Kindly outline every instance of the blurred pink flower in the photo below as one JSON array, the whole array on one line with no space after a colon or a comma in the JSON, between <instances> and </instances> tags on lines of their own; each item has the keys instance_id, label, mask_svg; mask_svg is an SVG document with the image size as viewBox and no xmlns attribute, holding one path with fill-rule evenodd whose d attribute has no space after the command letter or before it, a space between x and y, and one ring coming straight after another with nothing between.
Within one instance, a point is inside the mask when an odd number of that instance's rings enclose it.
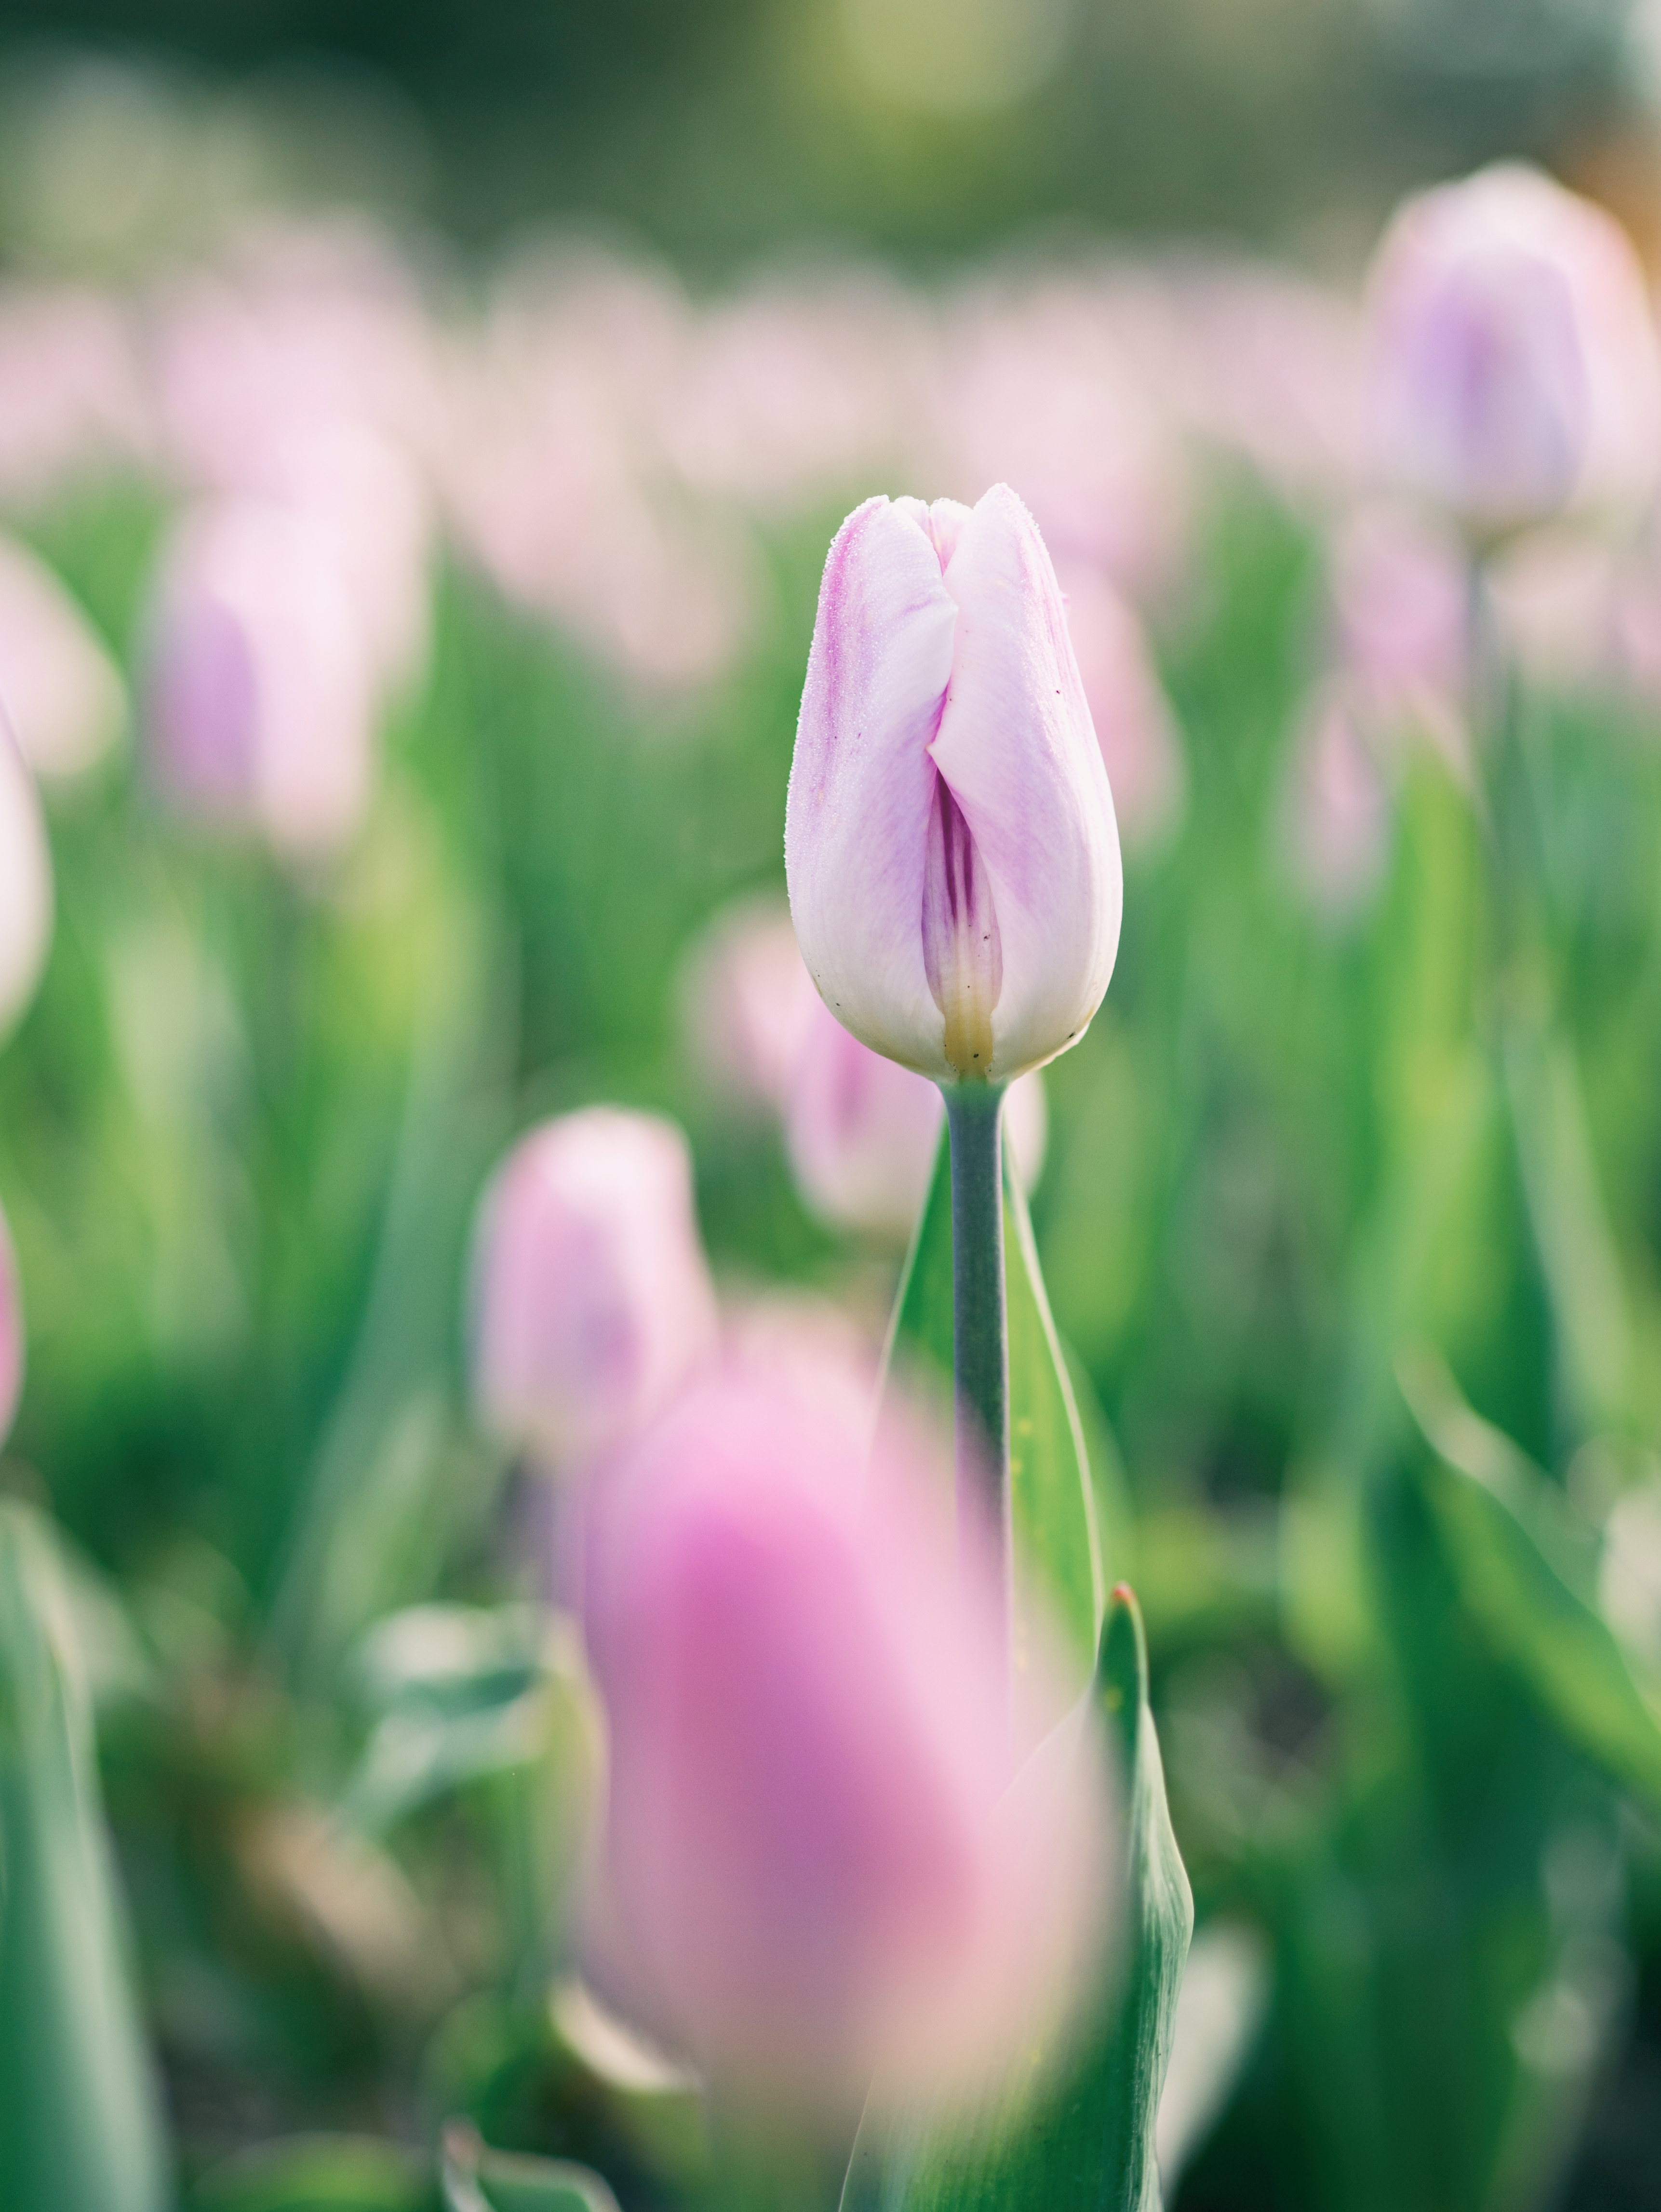
<instances>
[{"instance_id":1,"label":"blurred pink flower","mask_svg":"<svg viewBox=\"0 0 1661 2212\"><path fill-rule=\"evenodd\" d=\"M1118 273L1112 284L1115 324L1143 380L1189 439L1244 461L1276 494L1303 504L1351 488L1357 457L1360 348L1357 315L1345 299L1293 275L1248 263L1189 258Z\"/></svg>"},{"instance_id":2,"label":"blurred pink flower","mask_svg":"<svg viewBox=\"0 0 1661 2212\"><path fill-rule=\"evenodd\" d=\"M667 455L678 473L697 489L768 514L798 512L807 503L890 473L902 460L926 359L923 316L897 287L869 275L848 275L789 286L763 286L701 317L691 340L689 366L669 393L663 432Z\"/></svg>"},{"instance_id":3,"label":"blurred pink flower","mask_svg":"<svg viewBox=\"0 0 1661 2212\"><path fill-rule=\"evenodd\" d=\"M118 668L82 610L52 572L22 544L0 538L0 698L21 752L35 776L46 780L75 775L101 758L125 724L128 700Z\"/></svg>"},{"instance_id":4,"label":"blurred pink flower","mask_svg":"<svg viewBox=\"0 0 1661 2212\"><path fill-rule=\"evenodd\" d=\"M153 441L149 411L128 317L116 301L89 288L9 287L0 292L0 501L10 505L37 506L75 477L148 459Z\"/></svg>"},{"instance_id":5,"label":"blurred pink flower","mask_svg":"<svg viewBox=\"0 0 1661 2212\"><path fill-rule=\"evenodd\" d=\"M1409 510L1381 503L1354 508L1334 528L1328 553L1335 637L1329 699L1342 693L1346 712L1382 754L1412 738L1433 743L1459 774L1467 768L1472 574L1464 548L1444 527Z\"/></svg>"},{"instance_id":6,"label":"blurred pink flower","mask_svg":"<svg viewBox=\"0 0 1661 2212\"><path fill-rule=\"evenodd\" d=\"M0 715L0 1036L11 1028L33 995L45 963L52 934L53 908L52 871L45 825L33 784L3 720Z\"/></svg>"},{"instance_id":7,"label":"blurred pink flower","mask_svg":"<svg viewBox=\"0 0 1661 2212\"><path fill-rule=\"evenodd\" d=\"M682 962L677 985L678 1016L689 1060L708 1086L735 1105L776 1112L782 1109L818 997L799 951L787 901L770 893L743 896L718 911L693 941Z\"/></svg>"},{"instance_id":8,"label":"blurred pink flower","mask_svg":"<svg viewBox=\"0 0 1661 2212\"><path fill-rule=\"evenodd\" d=\"M362 825L373 793L377 703L371 654L332 532L317 518L280 504L250 500L223 502L188 514L166 547L147 622L143 728L149 767L161 787L186 811L264 836L278 852L298 860L328 854L348 844Z\"/></svg>"},{"instance_id":9,"label":"blurred pink flower","mask_svg":"<svg viewBox=\"0 0 1661 2212\"><path fill-rule=\"evenodd\" d=\"M915 1228L934 1169L944 1113L942 1096L934 1082L871 1050L837 1022L815 994L785 1103L786 1148L799 1191L809 1210L832 1226L905 1240ZM1036 1070L1011 1085L1005 1104L1005 1135L1025 1188L1032 1188L1043 1167L1048 1123L1042 1078Z\"/></svg>"},{"instance_id":10,"label":"blurred pink flower","mask_svg":"<svg viewBox=\"0 0 1661 2212\"><path fill-rule=\"evenodd\" d=\"M687 1144L674 1125L649 1115L594 1106L542 1124L518 1143L493 1179L481 1207L474 1253L471 1345L475 1395L484 1421L506 1442L562 1467L589 1461L649 1421L715 1347L715 1298L698 1236Z\"/></svg>"},{"instance_id":11,"label":"blurred pink flower","mask_svg":"<svg viewBox=\"0 0 1661 2212\"><path fill-rule=\"evenodd\" d=\"M15 1414L21 1388L24 1364L25 1328L16 1260L3 1210L0 1212L0 1443L3 1443Z\"/></svg>"},{"instance_id":12,"label":"blurred pink flower","mask_svg":"<svg viewBox=\"0 0 1661 2212\"><path fill-rule=\"evenodd\" d=\"M949 2099L1038 2041L1099 1953L1112 1864L1104 1765L1081 1723L1043 1769L1049 1788L1000 1800L1008 1772L990 1594L958 1575L913 1486L923 1475L916 1438L879 1434L867 1474L864 1424L836 1418L835 1400L784 1382L715 1376L691 1393L610 1472L590 1553L587 1631L610 1731L609 1803L590 1944L597 1972L628 2008L733 2089L852 2115L875 2077L879 2099Z\"/></svg>"},{"instance_id":13,"label":"blurred pink flower","mask_svg":"<svg viewBox=\"0 0 1661 2212\"><path fill-rule=\"evenodd\" d=\"M1056 564L1081 563L1101 572L1132 598L1144 598L1170 577L1178 562L1185 538L1189 486L1181 446L1120 335L1106 287L1086 279L1056 278L970 294L947 309L940 335L935 388L926 406L919 468L971 503L1000 481L1010 485L1030 508Z\"/></svg>"},{"instance_id":14,"label":"blurred pink flower","mask_svg":"<svg viewBox=\"0 0 1661 2212\"><path fill-rule=\"evenodd\" d=\"M1163 692L1141 621L1114 586L1098 572L1063 565L1057 573L1066 597L1068 626L1113 797L1116 817L1126 845L1146 844L1171 825L1183 806L1185 773L1174 716Z\"/></svg>"},{"instance_id":15,"label":"blurred pink flower","mask_svg":"<svg viewBox=\"0 0 1661 2212\"><path fill-rule=\"evenodd\" d=\"M1051 562L1031 516L1007 485L996 485L970 510L951 501L870 499L845 520L827 556L793 761L786 811L786 872L797 939L824 1002L867 1045L940 1081L1007 1079L1063 1052L1086 1029L1105 993L1116 951L1122 899L1120 851L1111 798Z\"/></svg>"},{"instance_id":16,"label":"blurred pink flower","mask_svg":"<svg viewBox=\"0 0 1661 2212\"><path fill-rule=\"evenodd\" d=\"M1362 906L1380 881L1389 848L1390 811L1389 794L1377 757L1367 742L1354 702L1341 683L1328 685L1313 699L1295 745L1291 767L1287 826L1295 873L1317 908L1333 918L1341 918Z\"/></svg>"},{"instance_id":17,"label":"blurred pink flower","mask_svg":"<svg viewBox=\"0 0 1661 2212\"><path fill-rule=\"evenodd\" d=\"M1535 684L1557 690L1620 684L1628 672L1622 666L1621 619L1624 592L1636 565L1597 536L1561 528L1534 532L1501 550L1489 564L1485 581L1489 608L1516 666Z\"/></svg>"},{"instance_id":18,"label":"blurred pink flower","mask_svg":"<svg viewBox=\"0 0 1661 2212\"><path fill-rule=\"evenodd\" d=\"M736 518L691 496L672 479L662 439L686 369L691 329L685 305L668 282L595 259L565 259L525 270L502 294L478 345L458 362L452 379L451 431L443 475L451 515L461 543L508 596L571 631L646 690L671 692L709 683L729 667L749 631L754 581L749 544Z\"/></svg>"},{"instance_id":19,"label":"blurred pink flower","mask_svg":"<svg viewBox=\"0 0 1661 2212\"><path fill-rule=\"evenodd\" d=\"M1606 212L1521 164L1502 164L1409 200L1393 220L1376 258L1369 287L1368 423L1375 462L1386 480L1439 506L1483 541L1577 508L1635 512L1653 484L1661 453L1661 362L1643 273L1626 234Z\"/></svg>"}]
</instances>

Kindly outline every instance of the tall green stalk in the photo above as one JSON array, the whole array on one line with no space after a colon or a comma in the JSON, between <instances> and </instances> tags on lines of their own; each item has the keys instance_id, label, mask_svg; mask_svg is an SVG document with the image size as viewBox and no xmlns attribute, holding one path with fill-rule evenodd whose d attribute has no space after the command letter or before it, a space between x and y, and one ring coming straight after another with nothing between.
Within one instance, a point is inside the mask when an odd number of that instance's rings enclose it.
<instances>
[{"instance_id":1,"label":"tall green stalk","mask_svg":"<svg viewBox=\"0 0 1661 2212\"><path fill-rule=\"evenodd\" d=\"M957 1431L957 1504L960 1540L991 1555L999 1596L1006 1680L1008 1674L1013 1600L1007 1340L1001 1152L1001 1085L964 1081L944 1088L950 1140L952 1212L953 1350Z\"/></svg>"}]
</instances>

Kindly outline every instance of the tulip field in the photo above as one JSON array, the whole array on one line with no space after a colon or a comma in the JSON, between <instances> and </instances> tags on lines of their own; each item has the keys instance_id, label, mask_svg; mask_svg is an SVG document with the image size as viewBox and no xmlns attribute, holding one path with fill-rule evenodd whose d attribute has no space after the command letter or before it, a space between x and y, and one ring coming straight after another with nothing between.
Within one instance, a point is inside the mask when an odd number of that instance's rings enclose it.
<instances>
[{"instance_id":1,"label":"tulip field","mask_svg":"<svg viewBox=\"0 0 1661 2212\"><path fill-rule=\"evenodd\" d=\"M1529 167L1503 164L1408 200L1342 283L1221 252L1031 251L924 280L861 261L774 270L703 294L621 247L545 243L460 277L356 216L252 222L218 251L112 281L0 277L0 2207L49 2212L1612 2212L1661 2203L1661 343L1650 278L1615 216Z\"/></svg>"}]
</instances>

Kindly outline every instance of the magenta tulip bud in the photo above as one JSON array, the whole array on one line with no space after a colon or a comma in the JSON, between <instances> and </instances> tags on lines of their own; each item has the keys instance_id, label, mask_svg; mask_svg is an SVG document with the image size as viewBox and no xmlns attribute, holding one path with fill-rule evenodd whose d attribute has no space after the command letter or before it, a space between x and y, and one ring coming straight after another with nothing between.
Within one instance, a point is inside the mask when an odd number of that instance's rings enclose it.
<instances>
[{"instance_id":1,"label":"magenta tulip bud","mask_svg":"<svg viewBox=\"0 0 1661 2212\"><path fill-rule=\"evenodd\" d=\"M1395 483L1441 507L1482 542L1575 508L1637 509L1653 484L1661 453L1661 365L1643 275L1627 235L1607 213L1523 165L1504 164L1409 200L1395 218L1378 252L1370 285L1368 416L1377 464Z\"/></svg>"},{"instance_id":2,"label":"magenta tulip bud","mask_svg":"<svg viewBox=\"0 0 1661 2212\"><path fill-rule=\"evenodd\" d=\"M127 712L125 689L113 660L78 605L52 573L21 544L0 539L0 696L21 753L34 775L43 780L74 776L92 765L107 751L123 729Z\"/></svg>"},{"instance_id":3,"label":"magenta tulip bud","mask_svg":"<svg viewBox=\"0 0 1661 2212\"><path fill-rule=\"evenodd\" d=\"M815 1000L786 1101L786 1147L797 1186L808 1209L831 1226L905 1240L916 1226L939 1150L944 1109L940 1089L927 1079L868 1049ZM1043 1165L1048 1123L1041 1076L1036 1071L1012 1085L1004 1109L1005 1138L1025 1188L1031 1188Z\"/></svg>"},{"instance_id":4,"label":"magenta tulip bud","mask_svg":"<svg viewBox=\"0 0 1661 2212\"><path fill-rule=\"evenodd\" d=\"M642 1428L713 1352L717 1330L715 1295L697 1232L688 1146L672 1123L642 1114L596 1106L544 1123L520 1142L500 1169L484 1200L475 1247L472 1356L475 1393L484 1420L505 1442L561 1466L585 1462Z\"/></svg>"},{"instance_id":5,"label":"magenta tulip bud","mask_svg":"<svg viewBox=\"0 0 1661 2212\"><path fill-rule=\"evenodd\" d=\"M346 845L361 826L372 795L375 732L374 668L332 533L312 518L276 502L237 500L196 512L168 547L151 612L147 657L145 738L151 769L164 790L187 811L265 836L277 851L297 860L328 854Z\"/></svg>"},{"instance_id":6,"label":"magenta tulip bud","mask_svg":"<svg viewBox=\"0 0 1661 2212\"><path fill-rule=\"evenodd\" d=\"M688 1395L609 1474L590 1552L587 1629L610 1733L609 1803L591 1946L596 1971L645 2025L736 2093L855 2112L874 2076L879 2098L947 2098L1019 2051L1034 2050L1077 1987L1077 1964L1098 1956L1112 1865L1102 1768L1082 1730L1047 1792L1001 1801L1010 1753L1001 1729L995 1610L971 1571L960 1586L951 1540L919 1510L917 1448L883 1434L867 1469L863 1419L838 1414L834 1396L750 1377L715 1376Z\"/></svg>"},{"instance_id":7,"label":"magenta tulip bud","mask_svg":"<svg viewBox=\"0 0 1661 2212\"><path fill-rule=\"evenodd\" d=\"M52 934L53 897L52 866L45 827L33 784L3 720L0 716L0 1036L9 1030L32 997L45 963Z\"/></svg>"},{"instance_id":8,"label":"magenta tulip bud","mask_svg":"<svg viewBox=\"0 0 1661 2212\"><path fill-rule=\"evenodd\" d=\"M1083 1033L1106 990L1116 951L1122 903L1120 853L1113 805L1053 568L1032 519L1008 487L997 485L971 511L949 501L871 499L848 518L833 543L824 570L790 779L786 823L786 872L798 940L821 996L843 1024L872 1048L940 1082L1008 1079L1056 1055Z\"/></svg>"},{"instance_id":9,"label":"magenta tulip bud","mask_svg":"<svg viewBox=\"0 0 1661 2212\"><path fill-rule=\"evenodd\" d=\"M3 1441L11 1426L21 1393L24 1363L24 1322L15 1257L3 1211L0 1212L0 1443Z\"/></svg>"}]
</instances>

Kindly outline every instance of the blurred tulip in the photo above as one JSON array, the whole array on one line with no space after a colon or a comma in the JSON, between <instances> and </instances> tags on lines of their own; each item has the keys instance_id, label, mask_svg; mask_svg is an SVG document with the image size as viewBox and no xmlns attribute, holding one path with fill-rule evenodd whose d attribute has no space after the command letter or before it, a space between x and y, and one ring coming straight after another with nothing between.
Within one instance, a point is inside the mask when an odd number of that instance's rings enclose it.
<instances>
[{"instance_id":1,"label":"blurred tulip","mask_svg":"<svg viewBox=\"0 0 1661 2212\"><path fill-rule=\"evenodd\" d=\"M125 686L115 665L80 608L51 571L22 545L0 538L0 697L23 757L36 776L46 780L76 775L107 752L125 725L127 710Z\"/></svg>"},{"instance_id":2,"label":"blurred tulip","mask_svg":"<svg viewBox=\"0 0 1661 2212\"><path fill-rule=\"evenodd\" d=\"M1389 846L1390 811L1387 790L1377 760L1365 737L1354 702L1340 685L1329 686L1313 700L1294 750L1289 798L1289 831L1294 871L1317 908L1336 919L1364 905L1382 876Z\"/></svg>"},{"instance_id":3,"label":"blurred tulip","mask_svg":"<svg viewBox=\"0 0 1661 2212\"><path fill-rule=\"evenodd\" d=\"M1468 683L1471 580L1461 543L1431 521L1392 506L1366 505L1346 514L1334 532L1329 555L1339 666L1382 721L1458 719L1463 713Z\"/></svg>"},{"instance_id":4,"label":"blurred tulip","mask_svg":"<svg viewBox=\"0 0 1661 2212\"><path fill-rule=\"evenodd\" d=\"M870 1050L815 1000L786 1102L786 1146L797 1186L809 1210L831 1225L906 1240L916 1224L938 1152L944 1110L940 1091L930 1080ZM1031 1189L1041 1171L1048 1133L1042 1077L1035 1071L1012 1084L1004 1109L1005 1139L1025 1187Z\"/></svg>"},{"instance_id":5,"label":"blurred tulip","mask_svg":"<svg viewBox=\"0 0 1661 2212\"><path fill-rule=\"evenodd\" d=\"M543 1124L516 1145L487 1191L475 1239L472 1354L476 1398L485 1423L508 1443L563 1465L583 1462L632 1434L655 1415L715 1345L715 1300L698 1235L686 1141L672 1124L644 1114L595 1106Z\"/></svg>"},{"instance_id":6,"label":"blurred tulip","mask_svg":"<svg viewBox=\"0 0 1661 2212\"><path fill-rule=\"evenodd\" d=\"M610 1731L610 1789L601 1880L591 1941L599 1971L649 2027L733 2089L851 2114L876 2074L886 2095L947 2098L1040 2037L1077 1990L1078 1962L1097 1954L1112 1848L1101 1765L1087 1744L1050 1796L1024 1796L1020 1819L999 1804L1008 1747L988 1716L1000 1710L993 1601L925 1525L910 1486L922 1470L896 1437L879 1435L867 1474L864 1422L836 1418L834 1400L784 1382L717 1376L693 1391L611 1472L590 1556L587 1631Z\"/></svg>"},{"instance_id":7,"label":"blurred tulip","mask_svg":"<svg viewBox=\"0 0 1661 2212\"><path fill-rule=\"evenodd\" d=\"M151 441L149 411L128 318L118 302L88 287L9 287L0 292L0 500L35 507L76 477L146 459Z\"/></svg>"},{"instance_id":8,"label":"blurred tulip","mask_svg":"<svg viewBox=\"0 0 1661 2212\"><path fill-rule=\"evenodd\" d=\"M1068 623L1089 709L1104 757L1119 825L1127 845L1150 842L1171 823L1181 809L1185 775L1175 720L1159 680L1141 622L1106 578L1097 573L1070 568L1064 570Z\"/></svg>"},{"instance_id":9,"label":"blurred tulip","mask_svg":"<svg viewBox=\"0 0 1661 2212\"><path fill-rule=\"evenodd\" d=\"M0 1443L9 1431L21 1394L24 1367L25 1326L15 1256L3 1212L0 1212Z\"/></svg>"},{"instance_id":10,"label":"blurred tulip","mask_svg":"<svg viewBox=\"0 0 1661 2212\"><path fill-rule=\"evenodd\" d=\"M1387 479L1441 507L1483 542L1574 509L1637 510L1654 483L1661 452L1661 364L1643 274L1627 236L1609 215L1526 167L1506 163L1410 199L1395 216L1377 257L1370 284L1367 404L1375 460Z\"/></svg>"},{"instance_id":11,"label":"blurred tulip","mask_svg":"<svg viewBox=\"0 0 1661 2212\"><path fill-rule=\"evenodd\" d=\"M754 1109L782 1109L818 998L800 954L786 901L764 893L739 898L719 911L695 939L682 963L678 985L678 1017L688 1057L709 1087L735 1104Z\"/></svg>"},{"instance_id":12,"label":"blurred tulip","mask_svg":"<svg viewBox=\"0 0 1661 2212\"><path fill-rule=\"evenodd\" d=\"M1136 372L1106 284L1051 278L1017 288L972 293L946 314L939 351L937 388L928 397L919 465L973 501L1000 481L1013 487L1031 511L1057 565L1088 567L1133 597L1150 595L1172 574L1182 550L1189 501L1181 447L1153 393Z\"/></svg>"},{"instance_id":13,"label":"blurred tulip","mask_svg":"<svg viewBox=\"0 0 1661 2212\"><path fill-rule=\"evenodd\" d=\"M145 659L144 736L150 768L161 787L187 811L264 835L278 852L299 860L332 853L348 842L361 826L372 797L375 730L371 660L332 532L312 518L276 503L248 501L221 503L191 514L168 546L151 605Z\"/></svg>"},{"instance_id":14,"label":"blurred tulip","mask_svg":"<svg viewBox=\"0 0 1661 2212\"><path fill-rule=\"evenodd\" d=\"M45 963L52 926L52 876L50 854L38 799L27 771L3 721L0 718L0 1036L9 1030L31 998Z\"/></svg>"},{"instance_id":15,"label":"blurred tulip","mask_svg":"<svg viewBox=\"0 0 1661 2212\"><path fill-rule=\"evenodd\" d=\"M786 825L786 869L798 939L820 994L839 1019L871 1048L940 1081L1007 1079L1055 1056L1083 1033L1105 993L1117 946L1123 884L1114 808L1053 568L1031 517L1007 486L995 486L972 511L949 501L872 499L847 519L832 545L824 571L789 785Z\"/></svg>"}]
</instances>

